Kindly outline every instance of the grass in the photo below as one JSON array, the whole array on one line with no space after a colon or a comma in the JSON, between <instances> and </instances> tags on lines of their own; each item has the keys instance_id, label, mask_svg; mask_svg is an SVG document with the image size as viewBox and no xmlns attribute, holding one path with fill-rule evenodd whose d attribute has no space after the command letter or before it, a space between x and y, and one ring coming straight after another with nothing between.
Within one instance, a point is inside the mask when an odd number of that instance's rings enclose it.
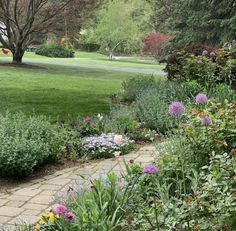
<instances>
[{"instance_id":1,"label":"grass","mask_svg":"<svg viewBox=\"0 0 236 231\"><path fill-rule=\"evenodd\" d=\"M164 65L158 65L152 58L148 57L128 57L116 60L109 60L107 56L98 53L86 52L76 52L75 54L75 58L71 58L67 59L63 58L52 58L36 55L35 53L27 52L24 57L26 62L30 62L30 59L37 60L44 60L55 62L59 62L77 64L89 64L101 66L105 66L126 67L133 68L150 69L154 69L159 70L164 68ZM6 60L11 60L11 54L5 55L0 52L0 57L9 58Z\"/></svg>"},{"instance_id":2,"label":"grass","mask_svg":"<svg viewBox=\"0 0 236 231\"><path fill-rule=\"evenodd\" d=\"M75 118L79 115L82 116L86 116L109 111L111 104L110 96L121 89L121 84L123 80L138 75L133 73L106 71L93 69L79 68L73 68L51 65L40 65L41 69L31 69L0 66L0 113L4 113L8 110L12 112L22 111L28 115L35 113L50 116L54 120L67 120Z\"/></svg>"}]
</instances>

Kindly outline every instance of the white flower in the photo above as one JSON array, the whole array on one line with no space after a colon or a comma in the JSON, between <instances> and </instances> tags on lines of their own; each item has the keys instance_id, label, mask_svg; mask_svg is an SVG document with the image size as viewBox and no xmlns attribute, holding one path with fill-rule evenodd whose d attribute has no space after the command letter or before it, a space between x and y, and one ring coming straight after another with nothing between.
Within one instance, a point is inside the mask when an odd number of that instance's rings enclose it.
<instances>
[{"instance_id":1,"label":"white flower","mask_svg":"<svg viewBox=\"0 0 236 231\"><path fill-rule=\"evenodd\" d=\"M124 139L122 135L115 135L114 140L114 142L118 145L122 145L124 143Z\"/></svg>"},{"instance_id":2,"label":"white flower","mask_svg":"<svg viewBox=\"0 0 236 231\"><path fill-rule=\"evenodd\" d=\"M114 157L117 159L119 159L121 152L117 151L115 152L114 153Z\"/></svg>"},{"instance_id":3,"label":"white flower","mask_svg":"<svg viewBox=\"0 0 236 231\"><path fill-rule=\"evenodd\" d=\"M103 115L99 113L97 116L100 122L103 118Z\"/></svg>"}]
</instances>

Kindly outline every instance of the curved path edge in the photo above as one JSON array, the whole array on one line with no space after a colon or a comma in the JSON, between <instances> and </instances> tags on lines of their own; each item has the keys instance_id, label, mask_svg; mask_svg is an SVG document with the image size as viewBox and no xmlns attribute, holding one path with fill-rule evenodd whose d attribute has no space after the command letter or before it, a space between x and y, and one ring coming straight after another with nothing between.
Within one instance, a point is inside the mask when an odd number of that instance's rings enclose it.
<instances>
[{"instance_id":1,"label":"curved path edge","mask_svg":"<svg viewBox=\"0 0 236 231\"><path fill-rule=\"evenodd\" d=\"M20 185L8 194L0 194L0 230L9 231L16 230L16 225L19 226L25 223L29 224L33 224L38 221L40 214L53 208L58 202L62 203L67 198L70 191L83 191L89 189L89 180L100 178L110 172L114 172L120 175L125 169L123 158L127 162L132 159L136 163L147 164L153 162L155 157L157 154L156 148L152 145L141 147L138 151L134 151L124 156L120 157L120 161L113 159L107 159L99 161L95 163L89 163L82 166L78 166L62 170L50 175Z\"/></svg>"}]
</instances>

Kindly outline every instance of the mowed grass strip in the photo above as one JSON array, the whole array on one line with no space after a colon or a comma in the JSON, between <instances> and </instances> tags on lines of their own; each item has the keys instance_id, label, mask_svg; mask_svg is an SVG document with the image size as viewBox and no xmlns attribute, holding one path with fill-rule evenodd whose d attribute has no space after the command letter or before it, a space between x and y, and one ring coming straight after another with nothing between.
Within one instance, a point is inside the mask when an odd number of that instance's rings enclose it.
<instances>
[{"instance_id":1,"label":"mowed grass strip","mask_svg":"<svg viewBox=\"0 0 236 231\"><path fill-rule=\"evenodd\" d=\"M34 114L32 113L50 116L52 120L70 120L75 118L78 116L86 116L101 113L105 113L109 111L111 104L110 96L114 93L118 92L121 88L121 84L124 79L137 76L137 74L123 72L98 70L94 69L78 68L73 68L51 65L42 65L35 69L0 66L0 113L5 113L6 111L15 112L21 111L29 115Z\"/></svg>"},{"instance_id":2,"label":"mowed grass strip","mask_svg":"<svg viewBox=\"0 0 236 231\"><path fill-rule=\"evenodd\" d=\"M94 52L86 52L79 51L75 52L75 58L51 58L37 55L34 53L30 52L26 52L24 56L23 61L30 62L30 60L39 61L58 62L72 64L87 64L101 66L107 66L132 68L143 69L147 69L162 70L165 66L166 65L156 63L154 59L151 57L140 57L136 56L132 57L127 57L119 59L109 60L108 56ZM8 55L4 55L0 49L0 58L5 58L1 60L5 60L7 58L8 62L12 59L12 55L10 52Z\"/></svg>"}]
</instances>

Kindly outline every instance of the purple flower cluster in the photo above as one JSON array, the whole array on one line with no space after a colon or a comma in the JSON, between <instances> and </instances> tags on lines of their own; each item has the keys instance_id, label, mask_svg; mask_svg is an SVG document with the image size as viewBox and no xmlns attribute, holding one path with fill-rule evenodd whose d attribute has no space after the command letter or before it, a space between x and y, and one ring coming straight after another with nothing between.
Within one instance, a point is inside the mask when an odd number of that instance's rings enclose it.
<instances>
[{"instance_id":1,"label":"purple flower cluster","mask_svg":"<svg viewBox=\"0 0 236 231\"><path fill-rule=\"evenodd\" d=\"M210 125L212 122L210 118L211 117L205 116L203 118L202 116L201 123L204 127L205 126Z\"/></svg>"},{"instance_id":2,"label":"purple flower cluster","mask_svg":"<svg viewBox=\"0 0 236 231\"><path fill-rule=\"evenodd\" d=\"M129 137L113 134L115 133L109 133L107 134L103 134L99 136L91 136L83 139L83 146L86 152L93 153L91 154L98 153L102 153L107 152L112 154L113 153L120 150L120 148L129 144L133 143L133 141L128 138Z\"/></svg>"},{"instance_id":3,"label":"purple flower cluster","mask_svg":"<svg viewBox=\"0 0 236 231\"><path fill-rule=\"evenodd\" d=\"M197 93L196 99L195 97L196 103L200 104L204 104L207 103L208 99L208 98L205 94L201 93L199 93L198 95Z\"/></svg>"},{"instance_id":4,"label":"purple flower cluster","mask_svg":"<svg viewBox=\"0 0 236 231\"><path fill-rule=\"evenodd\" d=\"M150 165L146 165L143 170L145 172L143 173L150 174L156 174L158 172L158 168L154 165L152 164L148 164Z\"/></svg>"},{"instance_id":5,"label":"purple flower cluster","mask_svg":"<svg viewBox=\"0 0 236 231\"><path fill-rule=\"evenodd\" d=\"M75 214L71 212L68 212L68 210L66 206L64 205L60 205L62 204L58 205L54 210L54 213L57 215L62 216L69 222L73 222L75 218Z\"/></svg>"},{"instance_id":6,"label":"purple flower cluster","mask_svg":"<svg viewBox=\"0 0 236 231\"><path fill-rule=\"evenodd\" d=\"M172 102L170 106L169 107L169 114L174 117L178 116L184 113L185 111L184 105L180 102Z\"/></svg>"}]
</instances>

